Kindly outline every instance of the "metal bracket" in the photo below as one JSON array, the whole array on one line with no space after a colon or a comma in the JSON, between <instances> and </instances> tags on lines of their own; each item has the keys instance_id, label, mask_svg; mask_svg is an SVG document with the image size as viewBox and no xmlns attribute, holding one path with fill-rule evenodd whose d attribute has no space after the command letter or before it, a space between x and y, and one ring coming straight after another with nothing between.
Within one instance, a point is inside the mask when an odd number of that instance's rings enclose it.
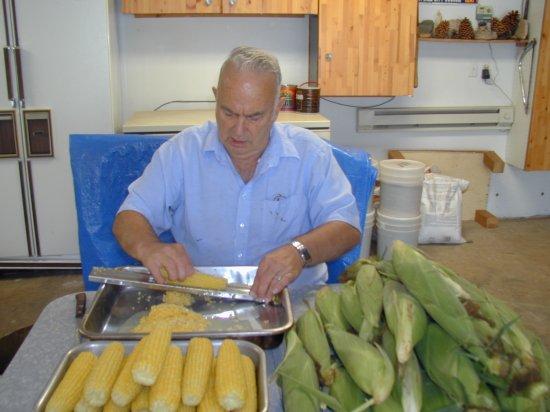
<instances>
[{"instance_id":1,"label":"metal bracket","mask_svg":"<svg viewBox=\"0 0 550 412\"><path fill-rule=\"evenodd\" d=\"M520 83L525 114L528 114L531 89L531 84L533 69L534 53L534 49L536 45L536 39L532 39L525 46L518 60L518 71ZM525 85L524 74L524 70L523 66L525 58L530 51L531 53L531 58L529 70L529 75L527 85Z\"/></svg>"}]
</instances>

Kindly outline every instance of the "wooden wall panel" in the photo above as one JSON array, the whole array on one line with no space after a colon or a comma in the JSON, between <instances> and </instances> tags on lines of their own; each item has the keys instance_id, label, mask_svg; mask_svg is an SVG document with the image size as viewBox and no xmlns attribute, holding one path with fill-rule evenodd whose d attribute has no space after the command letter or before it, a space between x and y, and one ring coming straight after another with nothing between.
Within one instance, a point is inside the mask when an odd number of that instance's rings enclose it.
<instances>
[{"instance_id":1,"label":"wooden wall panel","mask_svg":"<svg viewBox=\"0 0 550 412\"><path fill-rule=\"evenodd\" d=\"M222 9L224 14L261 14L263 4L263 0L236 0L236 3L233 5L230 4L230 0L223 0Z\"/></svg>"},{"instance_id":2,"label":"wooden wall panel","mask_svg":"<svg viewBox=\"0 0 550 412\"><path fill-rule=\"evenodd\" d=\"M534 90L533 108L530 133L526 159L525 170L533 171L550 170L550 92L550 1L546 0L542 30L540 42L538 62L536 80Z\"/></svg>"},{"instance_id":3,"label":"wooden wall panel","mask_svg":"<svg viewBox=\"0 0 550 412\"><path fill-rule=\"evenodd\" d=\"M122 0L122 13L147 15L164 14L168 15L173 14L200 14L221 13L221 0L212 0L212 5L207 5L204 0Z\"/></svg>"},{"instance_id":4,"label":"wooden wall panel","mask_svg":"<svg viewBox=\"0 0 550 412\"><path fill-rule=\"evenodd\" d=\"M380 96L409 95L413 94L416 62L417 0L359 0L352 2L345 0L320 0L319 7L319 80L322 96ZM332 60L327 59L328 53L332 54Z\"/></svg>"},{"instance_id":5,"label":"wooden wall panel","mask_svg":"<svg viewBox=\"0 0 550 412\"><path fill-rule=\"evenodd\" d=\"M263 0L263 13L270 14L318 14L318 0Z\"/></svg>"}]
</instances>

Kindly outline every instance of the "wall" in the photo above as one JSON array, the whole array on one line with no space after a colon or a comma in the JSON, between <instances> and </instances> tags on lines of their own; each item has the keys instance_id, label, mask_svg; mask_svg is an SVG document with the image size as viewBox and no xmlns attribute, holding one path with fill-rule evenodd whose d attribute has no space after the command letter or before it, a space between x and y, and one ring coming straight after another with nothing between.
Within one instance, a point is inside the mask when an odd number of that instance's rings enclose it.
<instances>
[{"instance_id":1,"label":"wall","mask_svg":"<svg viewBox=\"0 0 550 412\"><path fill-rule=\"evenodd\" d=\"M162 103L172 100L212 100L211 87L216 84L219 67L229 50L242 43L263 48L272 52L280 59L284 83L299 84L307 79L308 24L305 18L211 17L145 18L137 18L119 13L118 20L121 68L123 119L127 119L134 111L151 110ZM413 97L398 97L386 106L508 105L512 94L516 59L519 49L512 45L482 44L461 44L419 43L419 86ZM505 158L508 137L506 133L473 131L469 132L392 133L356 133L356 110L322 100L320 112L331 119L332 139L335 143L363 147L378 158L385 158L387 149L436 149L493 150ZM488 208L500 217L524 216L550 214L550 202L539 193L546 192L550 197L550 173L531 174L507 166L504 175L493 176L490 188ZM474 21L475 5L442 5L420 4L420 18L434 18L438 9L446 19L468 16ZM521 0L492 0L483 3L495 5L495 16L502 17L509 9L520 9ZM333 98L336 102L366 106L384 102L383 98ZM481 66L488 64L492 74L503 91L483 83L480 78ZM170 105L171 109L211 107L211 104L188 104ZM513 200L515 191L526 196L519 205Z\"/></svg>"}]
</instances>

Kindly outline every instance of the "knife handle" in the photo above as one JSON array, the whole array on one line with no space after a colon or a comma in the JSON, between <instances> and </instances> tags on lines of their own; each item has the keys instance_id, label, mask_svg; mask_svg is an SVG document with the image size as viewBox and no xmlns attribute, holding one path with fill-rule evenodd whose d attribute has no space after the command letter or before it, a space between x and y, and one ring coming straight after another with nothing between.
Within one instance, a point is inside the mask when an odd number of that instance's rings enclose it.
<instances>
[{"instance_id":1,"label":"knife handle","mask_svg":"<svg viewBox=\"0 0 550 412\"><path fill-rule=\"evenodd\" d=\"M80 292L75 295L76 302L75 313L75 318L82 318L86 310L86 295L84 292Z\"/></svg>"}]
</instances>

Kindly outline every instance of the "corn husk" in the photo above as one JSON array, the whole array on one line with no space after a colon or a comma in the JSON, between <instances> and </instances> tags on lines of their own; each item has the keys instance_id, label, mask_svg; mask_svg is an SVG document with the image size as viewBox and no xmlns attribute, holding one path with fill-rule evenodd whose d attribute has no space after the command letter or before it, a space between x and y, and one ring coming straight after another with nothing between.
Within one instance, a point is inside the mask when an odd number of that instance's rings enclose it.
<instances>
[{"instance_id":1,"label":"corn husk","mask_svg":"<svg viewBox=\"0 0 550 412\"><path fill-rule=\"evenodd\" d=\"M434 323L430 323L423 338L419 343L416 350L424 368L429 376L448 396L468 408L482 409L489 411L498 410L498 404L494 396L480 379L471 361L466 354L454 340L442 329Z\"/></svg>"},{"instance_id":2,"label":"corn husk","mask_svg":"<svg viewBox=\"0 0 550 412\"><path fill-rule=\"evenodd\" d=\"M395 371L397 371L398 364L397 355L395 349L396 346L394 337L390 330L385 326L382 333L382 347L388 356L393 366Z\"/></svg>"},{"instance_id":3,"label":"corn husk","mask_svg":"<svg viewBox=\"0 0 550 412\"><path fill-rule=\"evenodd\" d=\"M390 359L380 346L374 346L353 334L345 332L333 327L328 326L327 331L333 347L348 373L360 389L372 396L372 402L375 404L380 404L388 397L392 389L395 378L394 369Z\"/></svg>"},{"instance_id":4,"label":"corn husk","mask_svg":"<svg viewBox=\"0 0 550 412\"><path fill-rule=\"evenodd\" d=\"M344 272L340 275L340 279L339 279L341 283L345 283L351 280L355 280L358 273L362 266L367 265L372 265L376 263L376 262L370 259L366 258L360 258L346 268Z\"/></svg>"},{"instance_id":5,"label":"corn husk","mask_svg":"<svg viewBox=\"0 0 550 412\"><path fill-rule=\"evenodd\" d=\"M523 396L519 395L509 395L506 391L500 390L496 391L497 398L499 402L500 407L503 412L539 412L547 410L543 399L537 400L533 400Z\"/></svg>"},{"instance_id":6,"label":"corn husk","mask_svg":"<svg viewBox=\"0 0 550 412\"><path fill-rule=\"evenodd\" d=\"M400 402L396 399L394 397L390 396L385 401L380 404L376 405L374 405L373 410L373 412L401 412L405 411L402 407Z\"/></svg>"},{"instance_id":7,"label":"corn husk","mask_svg":"<svg viewBox=\"0 0 550 412\"><path fill-rule=\"evenodd\" d=\"M423 397L422 396L422 380L420 366L413 352L405 364L399 364L398 379L396 387L396 391L399 395L398 398L404 411L411 412L420 412L422 408Z\"/></svg>"},{"instance_id":8,"label":"corn husk","mask_svg":"<svg viewBox=\"0 0 550 412\"><path fill-rule=\"evenodd\" d=\"M355 285L364 318L358 335L364 340L371 341L378 330L381 312L382 310L383 284L381 278L373 265L363 265L359 270L356 278Z\"/></svg>"},{"instance_id":9,"label":"corn husk","mask_svg":"<svg viewBox=\"0 0 550 412\"><path fill-rule=\"evenodd\" d=\"M317 291L315 298L315 305L325 327L329 324L344 331L350 330L350 326L342 313L341 304L341 296L326 285Z\"/></svg>"},{"instance_id":10,"label":"corn husk","mask_svg":"<svg viewBox=\"0 0 550 412\"><path fill-rule=\"evenodd\" d=\"M380 275L393 280L399 280L399 278L391 260L381 260L383 261L376 262L375 266Z\"/></svg>"},{"instance_id":11,"label":"corn husk","mask_svg":"<svg viewBox=\"0 0 550 412\"><path fill-rule=\"evenodd\" d=\"M342 312L345 318L355 331L359 332L364 319L363 313L361 307L354 283L353 281L349 281L341 286L340 290L341 300L341 306Z\"/></svg>"},{"instance_id":12,"label":"corn husk","mask_svg":"<svg viewBox=\"0 0 550 412\"><path fill-rule=\"evenodd\" d=\"M425 332L427 324L427 317L425 311L414 297L408 293L404 286L397 282L391 280L387 280L384 285L383 298L383 304L386 321L389 328L396 340L396 352L399 363L405 364L410 357L414 346L423 336Z\"/></svg>"},{"instance_id":13,"label":"corn husk","mask_svg":"<svg viewBox=\"0 0 550 412\"><path fill-rule=\"evenodd\" d=\"M422 396L423 400L422 407L422 412L462 412L463 409L454 401L453 401L424 373L422 373Z\"/></svg>"},{"instance_id":14,"label":"corn husk","mask_svg":"<svg viewBox=\"0 0 550 412\"><path fill-rule=\"evenodd\" d=\"M319 374L321 381L324 385L329 386L334 382L334 368L331 364L331 357L329 344L321 321L318 315L314 310L310 308L299 318L296 324L296 331L306 351L310 356L314 362Z\"/></svg>"},{"instance_id":15,"label":"corn husk","mask_svg":"<svg viewBox=\"0 0 550 412\"><path fill-rule=\"evenodd\" d=\"M365 403L365 395L349 375L344 368L338 367L335 371L335 379L329 390L330 395L337 399L346 411L351 411L359 407Z\"/></svg>"}]
</instances>

